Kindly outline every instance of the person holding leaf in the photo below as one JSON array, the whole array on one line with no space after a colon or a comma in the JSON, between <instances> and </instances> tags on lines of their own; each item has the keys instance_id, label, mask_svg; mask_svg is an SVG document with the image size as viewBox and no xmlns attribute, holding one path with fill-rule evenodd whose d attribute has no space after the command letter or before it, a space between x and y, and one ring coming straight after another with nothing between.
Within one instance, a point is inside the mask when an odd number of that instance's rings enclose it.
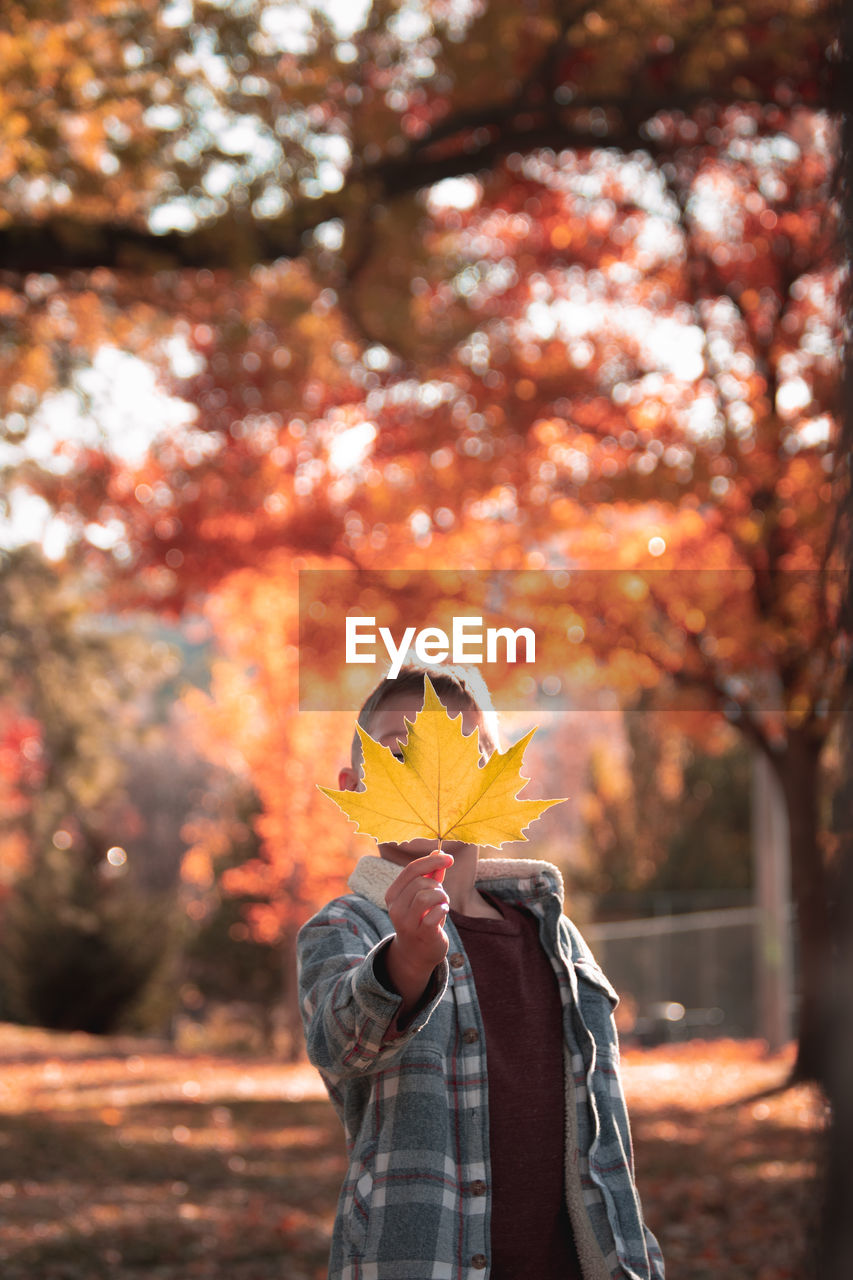
<instances>
[{"instance_id":1,"label":"person holding leaf","mask_svg":"<svg viewBox=\"0 0 853 1280\"><path fill-rule=\"evenodd\" d=\"M522 756L532 732L505 752L498 750L496 724L459 669L406 666L396 679L380 681L359 714L351 764L340 772L340 790L321 789L378 842L379 856L361 857L348 883L352 893L335 899L305 924L298 938L300 996L309 1058L318 1069L345 1127L349 1164L336 1215L329 1268L329 1280L663 1280L664 1268L658 1244L644 1223L634 1179L628 1118L618 1073L618 1045L612 1013L618 998L576 928L562 912L563 886L558 868L533 859L480 858L480 849L524 839L523 830L554 801L519 800Z\"/></svg>"}]
</instances>

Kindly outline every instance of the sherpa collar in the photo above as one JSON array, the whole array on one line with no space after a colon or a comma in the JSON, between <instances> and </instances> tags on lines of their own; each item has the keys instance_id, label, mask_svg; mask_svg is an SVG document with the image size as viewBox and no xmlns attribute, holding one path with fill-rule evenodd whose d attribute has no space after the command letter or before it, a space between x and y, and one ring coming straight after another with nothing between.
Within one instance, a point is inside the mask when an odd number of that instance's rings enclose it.
<instances>
[{"instance_id":1,"label":"sherpa collar","mask_svg":"<svg viewBox=\"0 0 853 1280\"><path fill-rule=\"evenodd\" d=\"M562 905L564 894L562 875L557 867L547 862L534 859L487 858L479 861L474 883L487 885L498 880L523 880L530 881L543 876L551 891L556 892ZM365 897L375 905L385 909L385 895L403 868L377 855L369 854L361 857L349 878L348 885L352 891Z\"/></svg>"}]
</instances>

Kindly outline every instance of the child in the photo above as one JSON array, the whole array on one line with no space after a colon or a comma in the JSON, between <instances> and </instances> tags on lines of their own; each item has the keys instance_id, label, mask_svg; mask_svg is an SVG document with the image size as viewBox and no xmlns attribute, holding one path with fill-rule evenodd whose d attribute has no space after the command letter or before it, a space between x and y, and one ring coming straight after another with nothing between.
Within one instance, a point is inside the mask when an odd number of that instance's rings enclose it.
<instances>
[{"instance_id":1,"label":"child","mask_svg":"<svg viewBox=\"0 0 853 1280\"><path fill-rule=\"evenodd\" d=\"M349 1161L334 1228L329 1276L335 1280L663 1280L663 1262L655 1239L644 1225L636 1189L627 1116L617 1069L618 1049L612 1013L618 998L562 907L560 871L544 861L498 858L480 861L478 847L449 841L439 853L432 840L379 845L379 856L362 856L348 882L353 893L333 900L301 929L298 944L301 998L309 1058L319 1071L344 1124ZM424 701L424 668L410 666L376 686L357 719L376 740L395 751ZM498 744L467 679L442 667L428 672L439 697L454 718L461 710L465 734L477 726L485 755ZM359 789L360 745L356 735L351 766L340 771L341 789Z\"/></svg>"}]
</instances>

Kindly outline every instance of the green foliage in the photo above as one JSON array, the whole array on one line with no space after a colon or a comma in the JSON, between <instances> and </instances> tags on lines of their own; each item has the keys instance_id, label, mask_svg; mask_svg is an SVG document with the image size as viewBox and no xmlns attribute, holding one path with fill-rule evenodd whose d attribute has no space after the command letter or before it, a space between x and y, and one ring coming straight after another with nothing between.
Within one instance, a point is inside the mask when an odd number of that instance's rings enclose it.
<instances>
[{"instance_id":1,"label":"green foliage","mask_svg":"<svg viewBox=\"0 0 853 1280\"><path fill-rule=\"evenodd\" d=\"M171 905L157 897L141 895L126 881L53 852L19 880L5 906L0 951L0 983L9 1015L23 1022L59 1030L78 1030L102 1035L124 1027L142 1029L155 1011L162 1014L162 986L175 962L176 919ZM154 989L161 984L160 999Z\"/></svg>"},{"instance_id":2,"label":"green foliage","mask_svg":"<svg viewBox=\"0 0 853 1280\"><path fill-rule=\"evenodd\" d=\"M152 692L168 668L170 653L165 645L149 646L142 637L117 630L108 620L89 611L84 584L44 559L34 547L25 547L12 552L0 552L0 729L17 717L29 717L38 728L30 747L32 768L24 778L4 779L0 764L0 784L15 785L17 803L0 816L0 838L18 833L32 853L48 845L63 821L83 829L91 824L106 799L120 790L124 772L120 754L142 736Z\"/></svg>"},{"instance_id":3,"label":"green foliage","mask_svg":"<svg viewBox=\"0 0 853 1280\"><path fill-rule=\"evenodd\" d=\"M682 821L669 839L665 857L648 887L660 891L710 890L748 890L752 883L752 864L750 806L750 760L748 750L740 744L719 757L694 751L684 770L684 789L681 807Z\"/></svg>"},{"instance_id":4,"label":"green foliage","mask_svg":"<svg viewBox=\"0 0 853 1280\"><path fill-rule=\"evenodd\" d=\"M582 886L599 896L599 908L619 910L627 902L635 912L653 896L707 902L751 889L752 877L750 809L750 756L743 743L715 753L690 744L674 731L662 731L653 712L637 711L626 713L627 761L618 763L601 750L592 754L588 774L588 791L585 799L583 838L591 868Z\"/></svg>"},{"instance_id":5,"label":"green foliage","mask_svg":"<svg viewBox=\"0 0 853 1280\"><path fill-rule=\"evenodd\" d=\"M126 761L144 739L152 710L151 696L168 668L169 651L89 613L83 584L44 559L33 547L0 554L0 737L8 748L0 756L0 846L11 882L1 908L0 977L3 1005L13 1017L51 1027L106 1033L136 1014L144 1021L164 1022L165 1005L152 994L173 949L172 909L165 895L146 892L137 876L128 876L123 861L114 866L105 857L110 846L123 844L136 816L125 792ZM7 868L13 855L19 867L17 879Z\"/></svg>"}]
</instances>

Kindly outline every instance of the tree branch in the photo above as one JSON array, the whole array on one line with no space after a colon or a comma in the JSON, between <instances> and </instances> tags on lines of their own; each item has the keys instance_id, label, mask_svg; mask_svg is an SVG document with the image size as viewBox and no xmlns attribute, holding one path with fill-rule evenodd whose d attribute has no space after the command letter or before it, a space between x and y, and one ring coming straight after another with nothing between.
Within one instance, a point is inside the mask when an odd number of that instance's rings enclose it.
<instances>
[{"instance_id":1,"label":"tree branch","mask_svg":"<svg viewBox=\"0 0 853 1280\"><path fill-rule=\"evenodd\" d=\"M737 727L773 761L778 757L762 724L759 709L748 699L734 696L726 687L725 678L716 665L702 649L702 635L688 631L685 638L699 659L700 671L688 672L684 665L670 667L663 661L654 659L660 670L672 678L674 682L684 687L700 688L711 695L721 712L726 702L736 707L738 712ZM659 615L678 630L683 630L682 626L671 614L666 604L651 588L649 594Z\"/></svg>"},{"instance_id":2,"label":"tree branch","mask_svg":"<svg viewBox=\"0 0 853 1280\"><path fill-rule=\"evenodd\" d=\"M662 150L644 131L644 123L662 111L689 113L712 99L707 92L679 90L658 95L575 98L571 105L555 110L553 100L534 107L515 96L511 102L460 111L438 123L422 138L409 142L402 154L385 156L367 165L356 157L342 190L314 199L301 197L287 213L276 219L257 218L240 210L189 233L173 231L158 236L143 226L108 221L90 222L60 214L35 222L12 222L0 228L0 268L13 273L90 271L98 267L140 273L173 269L231 269L244 272L257 263L301 256L306 236L322 223L335 218L347 221L354 210L396 199L449 178L477 173L494 166L513 151L529 152L542 148L583 151L604 147L657 154ZM593 107L610 115L611 127L604 135L589 117ZM731 105L743 99L733 92L713 95L717 106Z\"/></svg>"}]
</instances>

